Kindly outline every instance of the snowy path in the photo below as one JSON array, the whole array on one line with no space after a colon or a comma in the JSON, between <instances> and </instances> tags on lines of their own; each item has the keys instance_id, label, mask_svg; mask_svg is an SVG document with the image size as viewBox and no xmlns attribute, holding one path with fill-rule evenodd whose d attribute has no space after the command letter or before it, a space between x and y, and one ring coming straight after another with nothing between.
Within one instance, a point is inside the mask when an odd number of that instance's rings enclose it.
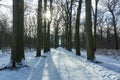
<instances>
[{"instance_id":1,"label":"snowy path","mask_svg":"<svg viewBox=\"0 0 120 80\"><path fill-rule=\"evenodd\" d=\"M62 80L90 80L89 77L90 76L87 76L85 72L85 68L79 64L79 61L74 58L70 56L69 56L62 51L57 50L53 49L52 52L52 56L53 60L55 63L57 67L57 68L59 71L61 75ZM89 72L88 74L90 74Z\"/></svg>"},{"instance_id":2,"label":"snowy path","mask_svg":"<svg viewBox=\"0 0 120 80\"><path fill-rule=\"evenodd\" d=\"M87 74L91 74L87 71L86 72L84 66L81 66L81 65L77 59L73 58L73 57L66 54L65 53L65 52L59 50L53 49L52 49L51 53L47 53L43 54L47 57L41 57L36 64L36 66L31 73L30 78L29 76L28 80L34 80L36 78L38 80L38 79L41 80L92 80L94 79ZM37 75L39 74L39 76L35 76Z\"/></svg>"},{"instance_id":3,"label":"snowy path","mask_svg":"<svg viewBox=\"0 0 120 80\"><path fill-rule=\"evenodd\" d=\"M108 68L103 67L103 66L107 64L108 62L100 64L95 64L90 62L86 60L85 56L77 56L72 52L70 52L62 48L57 48L59 49L52 49L51 53L52 55L53 60L58 70L61 75L62 80L97 80L95 79L100 80L120 80L120 73L115 72L111 70L110 69L109 71L109 67L113 67L112 66L108 66ZM111 64L113 64L112 61ZM102 62L104 61L103 59ZM115 66L114 69L116 68ZM120 72L120 67L119 70Z\"/></svg>"}]
</instances>

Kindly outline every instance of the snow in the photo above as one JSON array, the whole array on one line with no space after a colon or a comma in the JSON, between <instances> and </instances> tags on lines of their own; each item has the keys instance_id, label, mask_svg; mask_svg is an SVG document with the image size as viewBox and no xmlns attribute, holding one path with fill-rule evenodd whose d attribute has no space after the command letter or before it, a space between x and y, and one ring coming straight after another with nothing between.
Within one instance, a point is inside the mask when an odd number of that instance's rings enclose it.
<instances>
[{"instance_id":1,"label":"snow","mask_svg":"<svg viewBox=\"0 0 120 80\"><path fill-rule=\"evenodd\" d=\"M4 70L0 71L0 80L120 80L120 59L116 59L112 57L98 54L96 56L97 61L99 61L102 63L93 63L87 60L86 57L86 51L82 50L81 53L82 54L81 56L77 56L75 55L75 51L70 52L60 47L56 49L53 49L52 47L51 52L45 53L43 54L42 52L42 57L35 57L36 50L29 50L25 51L25 53L26 61L22 61L30 67L25 67L13 70ZM2 53L0 50L0 65L1 67L8 64L10 60L10 56L9 52Z\"/></svg>"}]
</instances>

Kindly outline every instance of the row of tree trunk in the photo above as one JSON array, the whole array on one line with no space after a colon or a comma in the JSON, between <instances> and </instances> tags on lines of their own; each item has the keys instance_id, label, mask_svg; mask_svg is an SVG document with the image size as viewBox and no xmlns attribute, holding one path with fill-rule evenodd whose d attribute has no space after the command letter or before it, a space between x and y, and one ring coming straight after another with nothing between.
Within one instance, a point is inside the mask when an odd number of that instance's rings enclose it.
<instances>
[{"instance_id":1,"label":"row of tree trunk","mask_svg":"<svg viewBox=\"0 0 120 80\"><path fill-rule=\"evenodd\" d=\"M85 5L86 9L86 18L85 22L86 20L85 24L86 38L86 43L87 55L87 59L90 60L94 60L95 58L94 50L96 46L93 44L97 44L95 43L93 43L92 27L92 22L91 15L92 17L91 11L92 7L91 2L91 0L86 0L85 4L86 6ZM71 27L72 21L71 23L72 19L72 15L71 17L72 11L72 7L74 0L71 0L71 3L68 2L70 1L66 0L66 6L65 10L66 16L65 23L66 21L65 27L66 25L65 30L65 48L69 50L70 52L72 48L71 46L72 44L72 31L71 29L72 25ZM75 37L74 41L75 45L76 55L80 55L78 56L82 55L80 53L80 20L81 12L82 4L82 0L79 0L78 4L77 13L76 19L75 32ZM97 10L96 8L96 12L95 15L96 13L95 17L96 16L95 20L97 20ZM96 21L95 24L96 26ZM70 4L70 8L69 5ZM95 37L94 39L96 39Z\"/></svg>"},{"instance_id":2,"label":"row of tree trunk","mask_svg":"<svg viewBox=\"0 0 120 80\"><path fill-rule=\"evenodd\" d=\"M13 67L14 67L23 60L25 59L24 52L24 0L13 0L13 34L13 42L12 49L11 62ZM52 21L52 17L53 11L52 5L53 1L51 0L50 1L50 11L51 15L50 20L46 19L45 15L47 11L47 0L44 0L44 8L42 5L42 0L38 0L38 4L37 19L37 50L36 57L41 56L41 51L42 47L44 48L44 52L49 52L50 50L50 29ZM86 9L85 10L86 18L85 23L86 43L87 55L87 59L92 61L95 59L95 55L94 51L96 50L96 35L97 17L97 5L99 0L96 0L96 5L94 19L94 37L93 39L92 30L92 16L91 11L92 7L91 4L91 0L85 0L85 5ZM69 2L70 1L66 0L66 4L65 15L66 15L65 22L64 36L62 41L63 41L64 44L66 49L68 49L70 52L72 49L72 11L74 0L71 0L69 6ZM75 40L74 38L75 43L76 55L81 55L80 52L80 20L82 4L82 0L79 0L78 5L76 18L75 33ZM59 34L58 30L59 24L59 20L58 20L56 25L55 32L55 47L56 49L59 45ZM118 45L116 44L118 43L117 38L116 26L115 19L113 11L112 11L110 7L109 10L111 12L113 19L113 23L115 34L116 45L116 49L118 49ZM44 17L43 15L44 13Z\"/></svg>"},{"instance_id":3,"label":"row of tree trunk","mask_svg":"<svg viewBox=\"0 0 120 80\"><path fill-rule=\"evenodd\" d=\"M16 67L16 63L17 64L21 63L22 60L25 60L24 51L24 0L13 0L13 35L12 33L13 37L12 44L11 59L10 63L12 64L12 67ZM48 22L45 16L43 17L43 10L45 15L46 11L47 11L47 0L44 0L44 11L42 5L42 0L38 0L38 4L37 19L37 42L36 40L37 44L37 51L36 56L38 56L36 57L41 56L42 42L44 42L43 46L44 48L44 52L46 52L50 51L50 25L52 20L52 16L51 18ZM52 14L52 0L50 0L50 4L51 16ZM43 20L44 18L44 23L43 25ZM44 34L44 38L43 36Z\"/></svg>"}]
</instances>

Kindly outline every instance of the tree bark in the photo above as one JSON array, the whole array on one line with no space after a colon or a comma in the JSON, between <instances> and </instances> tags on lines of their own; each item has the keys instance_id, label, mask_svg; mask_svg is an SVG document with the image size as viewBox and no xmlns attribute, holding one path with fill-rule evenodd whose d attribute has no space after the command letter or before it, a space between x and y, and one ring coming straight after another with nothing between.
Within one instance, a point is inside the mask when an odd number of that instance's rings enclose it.
<instances>
[{"instance_id":1,"label":"tree bark","mask_svg":"<svg viewBox=\"0 0 120 80\"><path fill-rule=\"evenodd\" d=\"M50 0L50 12L51 16L49 22L48 20L48 25L47 34L47 38L48 42L47 40L48 44L47 42L48 47L47 45L47 51L50 51L50 27L52 20L52 13L53 9L52 8L52 4L53 0Z\"/></svg>"},{"instance_id":2,"label":"tree bark","mask_svg":"<svg viewBox=\"0 0 120 80\"><path fill-rule=\"evenodd\" d=\"M57 20L57 24L55 28L55 47L56 49L59 45L59 41L58 30L59 22Z\"/></svg>"},{"instance_id":3,"label":"tree bark","mask_svg":"<svg viewBox=\"0 0 120 80\"><path fill-rule=\"evenodd\" d=\"M42 42L42 0L39 0L38 3L38 8L37 21L37 52L36 56L41 56L41 52Z\"/></svg>"},{"instance_id":4,"label":"tree bark","mask_svg":"<svg viewBox=\"0 0 120 80\"><path fill-rule=\"evenodd\" d=\"M11 54L12 52L11 56L11 60L14 67L15 67L16 63L19 63L23 60L21 59L25 59L24 52L24 0L13 0L13 38L12 42L13 44Z\"/></svg>"},{"instance_id":5,"label":"tree bark","mask_svg":"<svg viewBox=\"0 0 120 80\"><path fill-rule=\"evenodd\" d=\"M68 44L68 50L71 51L72 47L72 9L73 1L75 0L71 0L70 5L69 18L69 32L68 39L69 37L68 42L69 46Z\"/></svg>"},{"instance_id":6,"label":"tree bark","mask_svg":"<svg viewBox=\"0 0 120 80\"><path fill-rule=\"evenodd\" d=\"M97 21L97 15L98 7L97 9L98 1L100 0L95 0L95 9L94 22L94 51L96 51L96 33Z\"/></svg>"},{"instance_id":7,"label":"tree bark","mask_svg":"<svg viewBox=\"0 0 120 80\"><path fill-rule=\"evenodd\" d=\"M79 0L79 5L77 9L77 17L76 21L75 34L75 45L76 51L76 55L80 55L78 56L82 55L80 53L80 33L79 29L80 31L79 25L80 27L80 18L81 10L82 0Z\"/></svg>"},{"instance_id":8,"label":"tree bark","mask_svg":"<svg viewBox=\"0 0 120 80\"><path fill-rule=\"evenodd\" d=\"M47 30L46 25L47 27L46 23L48 23L46 21L46 17L44 16L44 52L47 52ZM46 14L47 8L47 0L44 0L44 15Z\"/></svg>"},{"instance_id":9,"label":"tree bark","mask_svg":"<svg viewBox=\"0 0 120 80\"><path fill-rule=\"evenodd\" d=\"M93 51L94 47L93 49L93 43L92 30L92 26L91 13L91 0L86 0L85 5L86 3L86 40L87 54L87 59L93 61L95 58L94 49Z\"/></svg>"},{"instance_id":10,"label":"tree bark","mask_svg":"<svg viewBox=\"0 0 120 80\"><path fill-rule=\"evenodd\" d=\"M115 42L115 49L118 50L118 37L116 29L116 25L115 16L113 12L111 10L113 24L114 28L114 32Z\"/></svg>"}]
</instances>

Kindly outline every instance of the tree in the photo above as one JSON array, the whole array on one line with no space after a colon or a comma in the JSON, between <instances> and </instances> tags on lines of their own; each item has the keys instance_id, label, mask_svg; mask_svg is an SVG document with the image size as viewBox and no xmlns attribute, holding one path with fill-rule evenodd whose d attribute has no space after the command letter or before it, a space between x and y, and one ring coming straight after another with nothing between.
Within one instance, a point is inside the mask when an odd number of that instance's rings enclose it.
<instances>
[{"instance_id":1,"label":"tree","mask_svg":"<svg viewBox=\"0 0 120 80\"><path fill-rule=\"evenodd\" d=\"M16 67L16 64L21 64L21 61L24 60L25 60L24 51L24 0L13 0L13 38L12 42L13 44L12 49L11 53L12 51L11 58L12 67Z\"/></svg>"},{"instance_id":2,"label":"tree","mask_svg":"<svg viewBox=\"0 0 120 80\"><path fill-rule=\"evenodd\" d=\"M38 3L38 8L37 21L37 52L36 56L41 56L41 51L42 39L41 41L42 37L42 0L39 0Z\"/></svg>"},{"instance_id":3,"label":"tree","mask_svg":"<svg viewBox=\"0 0 120 80\"><path fill-rule=\"evenodd\" d=\"M65 31L66 35L65 33L66 40L65 38L66 42L66 49L70 50L69 49L69 4L68 0L66 0L66 4L64 5L66 5L65 10L66 19L65 20L65 24L66 28L65 26Z\"/></svg>"},{"instance_id":4,"label":"tree","mask_svg":"<svg viewBox=\"0 0 120 80\"><path fill-rule=\"evenodd\" d=\"M7 20L5 19L0 19L0 49L2 49L3 48L5 43L4 40L5 34L7 31Z\"/></svg>"},{"instance_id":5,"label":"tree","mask_svg":"<svg viewBox=\"0 0 120 80\"><path fill-rule=\"evenodd\" d=\"M71 39L69 39L71 34L70 33L69 28L70 30L70 26L69 25L71 24L70 20L71 22L70 17L70 12L71 12L69 7L71 6L70 3L72 1L68 0L64 0L66 1L61 0L57 0L59 1L56 1L57 5L57 13L58 13L56 17L57 20L55 26L56 24L55 28L57 28L57 25L58 27L61 21L61 24L64 24L62 25L64 29L63 31L64 31L63 37L64 36L62 39L64 44L64 47L68 50L70 50L70 45L69 47L70 40ZM60 39L57 39L58 33L57 35L58 31L55 31L55 36L56 38L55 39L57 42L55 42L56 47L57 46L59 41L58 40ZM61 19L58 18L62 17L61 18ZM72 7L71 8L72 10ZM72 19L72 16L71 17Z\"/></svg>"},{"instance_id":6,"label":"tree","mask_svg":"<svg viewBox=\"0 0 120 80\"><path fill-rule=\"evenodd\" d=\"M64 21L65 27L65 38L64 36L65 40L64 38L65 44L65 48L70 51L71 51L72 45L72 10L73 6L72 8L73 4L73 1L75 0L65 0L65 2L61 0L60 4L59 4L62 10L61 14L62 12L61 16L62 15Z\"/></svg>"},{"instance_id":7,"label":"tree","mask_svg":"<svg viewBox=\"0 0 120 80\"><path fill-rule=\"evenodd\" d=\"M98 4L99 0L95 0L95 7L94 20L94 51L96 51L96 33L97 21L97 16L98 8Z\"/></svg>"},{"instance_id":8,"label":"tree","mask_svg":"<svg viewBox=\"0 0 120 80\"><path fill-rule=\"evenodd\" d=\"M69 26L68 29L69 27L68 36L68 50L71 51L72 47L72 8L74 0L71 0L70 4L69 15L69 22L68 20L69 24L68 22Z\"/></svg>"},{"instance_id":9,"label":"tree","mask_svg":"<svg viewBox=\"0 0 120 80\"><path fill-rule=\"evenodd\" d=\"M95 58L95 56L93 48L93 43L92 30L92 26L91 13L91 0L86 0L85 4L86 6L86 22L85 26L86 30L86 40L87 54L87 59L93 61Z\"/></svg>"},{"instance_id":10,"label":"tree","mask_svg":"<svg viewBox=\"0 0 120 80\"><path fill-rule=\"evenodd\" d=\"M58 26L59 28L59 20L61 19L57 20L55 28L55 47L56 49L59 45L59 34L58 36L59 32L58 33L59 29Z\"/></svg>"},{"instance_id":11,"label":"tree","mask_svg":"<svg viewBox=\"0 0 120 80\"><path fill-rule=\"evenodd\" d=\"M80 20L81 8L82 0L79 0L79 4L77 10L77 16L75 30L75 44L76 48L75 46L76 50L76 55L80 55L80 32L79 31L80 27L79 29L80 24Z\"/></svg>"},{"instance_id":12,"label":"tree","mask_svg":"<svg viewBox=\"0 0 120 80\"><path fill-rule=\"evenodd\" d=\"M108 24L108 22L107 22L107 49L110 49L110 25ZM107 21L107 20L106 20Z\"/></svg>"},{"instance_id":13,"label":"tree","mask_svg":"<svg viewBox=\"0 0 120 80\"><path fill-rule=\"evenodd\" d=\"M47 44L47 51L50 51L50 28L52 20L52 15L53 11L52 13L53 9L52 6L53 0L50 0L50 19L48 19L48 23L47 36L47 41L48 39Z\"/></svg>"},{"instance_id":14,"label":"tree","mask_svg":"<svg viewBox=\"0 0 120 80\"><path fill-rule=\"evenodd\" d=\"M54 8L54 13L55 11L57 12L53 14L56 15L53 19L54 21L54 34L53 32L54 36L54 46L55 48L59 47L59 43L60 37L59 32L60 34L60 25L62 21L62 19L61 12L62 12L57 5L56 9L57 7L56 11Z\"/></svg>"},{"instance_id":15,"label":"tree","mask_svg":"<svg viewBox=\"0 0 120 80\"><path fill-rule=\"evenodd\" d=\"M116 27L116 17L114 11L115 13L115 9L117 5L117 2L118 4L119 0L111 0L113 1L108 0L107 7L112 16L112 19L114 28L114 32L115 42L115 47L117 51L118 49L118 37Z\"/></svg>"},{"instance_id":16,"label":"tree","mask_svg":"<svg viewBox=\"0 0 120 80\"><path fill-rule=\"evenodd\" d=\"M47 27L46 22L47 24L46 19L45 15L47 11L47 0L44 0L44 52L47 52L47 29L46 29Z\"/></svg>"}]
</instances>

